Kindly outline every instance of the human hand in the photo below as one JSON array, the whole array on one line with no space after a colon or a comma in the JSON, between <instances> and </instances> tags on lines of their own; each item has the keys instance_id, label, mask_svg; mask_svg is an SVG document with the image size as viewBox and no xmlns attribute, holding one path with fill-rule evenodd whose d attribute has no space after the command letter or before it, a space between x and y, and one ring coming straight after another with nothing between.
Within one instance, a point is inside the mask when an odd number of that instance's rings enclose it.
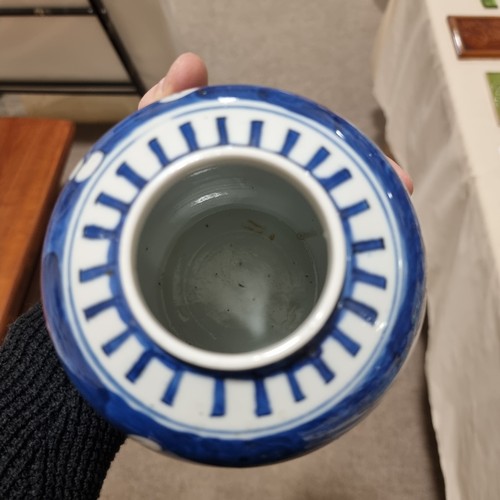
<instances>
[{"instance_id":1,"label":"human hand","mask_svg":"<svg viewBox=\"0 0 500 500\"><path fill-rule=\"evenodd\" d=\"M208 72L205 64L200 57L192 53L184 53L176 59L165 76L143 96L139 104L139 109L170 95L188 89L207 85L208 81ZM413 192L413 183L410 176L402 167L389 157L386 157L403 183L410 194Z\"/></svg>"},{"instance_id":2,"label":"human hand","mask_svg":"<svg viewBox=\"0 0 500 500\"><path fill-rule=\"evenodd\" d=\"M206 86L208 82L208 73L204 62L200 57L192 53L184 53L177 58L172 65L165 76L145 94L139 103L138 108L140 109L156 101L175 93L197 87Z\"/></svg>"}]
</instances>

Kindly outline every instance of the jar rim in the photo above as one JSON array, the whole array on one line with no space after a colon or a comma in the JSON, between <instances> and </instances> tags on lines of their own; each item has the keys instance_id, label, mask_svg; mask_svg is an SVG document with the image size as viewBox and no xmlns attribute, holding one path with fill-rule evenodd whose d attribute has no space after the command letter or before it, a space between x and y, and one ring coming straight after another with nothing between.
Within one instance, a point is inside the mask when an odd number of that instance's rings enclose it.
<instances>
[{"instance_id":1,"label":"jar rim","mask_svg":"<svg viewBox=\"0 0 500 500\"><path fill-rule=\"evenodd\" d=\"M187 363L201 368L220 371L243 371L256 369L275 364L294 354L314 339L334 311L344 283L346 268L346 245L342 222L333 202L319 182L305 170L286 158L269 152L247 147L226 146L198 152L173 162L143 189L130 212L124 225L120 243L119 266L123 282L132 286L122 287L126 300L137 321L155 344L169 354ZM238 161L278 176L298 191L310 205L321 224L326 245L327 263L325 281L319 297L306 319L293 331L281 340L256 350L239 353L222 353L206 350L189 344L166 329L149 309L141 293L135 264L137 255L137 241L149 214L162 195L181 180L210 165L225 166Z\"/></svg>"}]
</instances>

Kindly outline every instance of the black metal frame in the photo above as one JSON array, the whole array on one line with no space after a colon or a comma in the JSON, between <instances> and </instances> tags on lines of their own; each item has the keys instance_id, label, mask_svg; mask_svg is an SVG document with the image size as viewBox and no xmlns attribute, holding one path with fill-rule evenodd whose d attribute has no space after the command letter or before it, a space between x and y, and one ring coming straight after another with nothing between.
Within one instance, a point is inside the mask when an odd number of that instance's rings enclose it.
<instances>
[{"instance_id":1,"label":"black metal frame","mask_svg":"<svg viewBox=\"0 0 500 500\"><path fill-rule=\"evenodd\" d=\"M129 78L129 82L109 81L47 81L39 82L15 80L0 80L0 93L33 93L56 94L124 94L143 95L146 89L139 74L117 32L101 0L88 0L89 7L6 7L0 8L0 17L50 17L71 16L94 17L98 20Z\"/></svg>"}]
</instances>

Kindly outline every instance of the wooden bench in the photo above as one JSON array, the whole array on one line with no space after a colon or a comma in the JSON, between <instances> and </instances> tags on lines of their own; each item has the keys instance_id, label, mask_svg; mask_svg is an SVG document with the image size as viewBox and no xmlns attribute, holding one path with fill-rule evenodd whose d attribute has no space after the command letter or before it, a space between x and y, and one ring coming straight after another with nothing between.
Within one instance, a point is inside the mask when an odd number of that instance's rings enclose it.
<instances>
[{"instance_id":1,"label":"wooden bench","mask_svg":"<svg viewBox=\"0 0 500 500\"><path fill-rule=\"evenodd\" d=\"M69 121L28 118L0 118L0 343L6 334L8 325L22 312L39 299L39 256L50 214L59 190L59 181L74 134L74 125Z\"/></svg>"}]
</instances>

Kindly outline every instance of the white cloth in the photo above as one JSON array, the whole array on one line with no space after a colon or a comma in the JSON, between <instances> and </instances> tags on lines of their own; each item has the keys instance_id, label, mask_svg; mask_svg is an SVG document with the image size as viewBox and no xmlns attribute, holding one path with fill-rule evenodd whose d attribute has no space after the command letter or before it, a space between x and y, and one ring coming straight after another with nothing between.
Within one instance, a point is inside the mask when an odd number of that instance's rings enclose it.
<instances>
[{"instance_id":1,"label":"white cloth","mask_svg":"<svg viewBox=\"0 0 500 500\"><path fill-rule=\"evenodd\" d=\"M398 161L408 169L415 182L414 204L420 219L427 251L428 279L429 342L426 365L432 414L448 498L462 500L499 499L500 495L500 157L500 130L486 76L487 72L500 72L500 60L459 60L456 56L447 22L447 15L498 15L498 11L484 9L478 0L391 0L379 32L374 58L375 94L387 118L387 140Z\"/></svg>"}]
</instances>

